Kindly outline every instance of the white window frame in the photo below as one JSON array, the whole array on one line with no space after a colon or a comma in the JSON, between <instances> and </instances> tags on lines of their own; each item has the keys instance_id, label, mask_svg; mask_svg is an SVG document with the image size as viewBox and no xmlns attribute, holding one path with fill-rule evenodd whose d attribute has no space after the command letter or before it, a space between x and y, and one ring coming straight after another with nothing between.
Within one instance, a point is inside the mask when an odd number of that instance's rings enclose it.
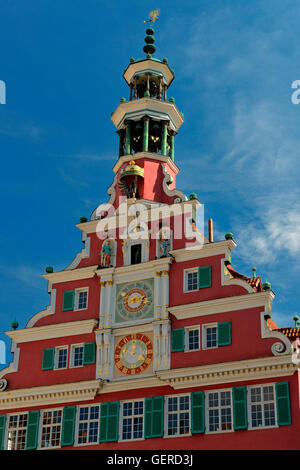
<instances>
[{"instance_id":1,"label":"white window frame","mask_svg":"<svg viewBox=\"0 0 300 470\"><path fill-rule=\"evenodd\" d=\"M19 413L14 413L8 414L7 419L4 444L5 442L4 448L7 450L25 450L26 448L26 441L28 425L28 412L17 412ZM9 443L9 431L12 430L16 430L16 443L18 440L18 436L20 431L21 431L25 429L26 430L25 435L25 440L24 445L22 448L14 447L13 449L8 447ZM9 424L10 418L13 416L18 416L17 427L15 428L10 427ZM26 415L27 417L27 422L26 427L22 426L19 425L19 419L21 415Z\"/></svg>"},{"instance_id":2,"label":"white window frame","mask_svg":"<svg viewBox=\"0 0 300 470\"><path fill-rule=\"evenodd\" d=\"M70 347L70 356L69 367L72 368L76 368L81 367L85 364L83 364L84 359L83 354L84 356L84 343L80 343L76 344L72 344ZM83 348L82 359L82 364L78 365L75 365L74 363L75 355L75 351L74 351L76 347L81 347Z\"/></svg>"},{"instance_id":3,"label":"white window frame","mask_svg":"<svg viewBox=\"0 0 300 470\"><path fill-rule=\"evenodd\" d=\"M89 288L87 287L82 287L84 288L79 288L75 289L74 307L73 311L78 311L87 310L88 306ZM82 308L79 308L79 296L81 292L87 292L87 295L86 306Z\"/></svg>"},{"instance_id":4,"label":"white window frame","mask_svg":"<svg viewBox=\"0 0 300 470\"><path fill-rule=\"evenodd\" d=\"M270 429L279 427L277 420L277 411L276 394L275 383L266 383L262 384L250 386L247 387L247 410L248 426L248 430L253 430ZM263 409L264 402L263 397L263 393L262 389L265 387L273 387L273 394L274 398L273 401L267 401L266 403L274 403L274 411L275 425L265 425L265 412L262 408L262 417L263 424L260 426L252 426L252 404L261 404ZM262 401L253 403L251 403L251 390L256 388L260 388L262 396Z\"/></svg>"},{"instance_id":5,"label":"white window frame","mask_svg":"<svg viewBox=\"0 0 300 470\"><path fill-rule=\"evenodd\" d=\"M207 329L210 328L216 328L216 335L218 335L217 324L218 323L211 323L209 324L203 324L202 327L202 349L205 350L210 350L215 349L219 347L218 344L218 336L216 336L216 342L217 344L214 346L207 347Z\"/></svg>"},{"instance_id":6,"label":"white window frame","mask_svg":"<svg viewBox=\"0 0 300 470\"><path fill-rule=\"evenodd\" d=\"M45 409L41 410L39 426L38 448L40 450L56 449L61 447L62 428L63 420L63 408L54 408L52 409ZM42 447L42 442L43 426L44 428L49 427L51 427L51 437L52 435L52 429L54 426L58 426L58 424L53 423L53 414L51 418L51 423L52 424L48 425L47 424L43 425L43 414L46 413L50 412L52 413L56 411L61 411L61 421L59 425L60 426L60 430L59 445L56 446Z\"/></svg>"},{"instance_id":7,"label":"white window frame","mask_svg":"<svg viewBox=\"0 0 300 470\"><path fill-rule=\"evenodd\" d=\"M96 403L88 405L83 405L83 404L77 407L76 419L75 426L75 443L74 445L79 447L84 446L86 446L95 445L99 443L100 421L100 403ZM88 424L87 433L89 433L90 425L91 422L97 422L98 435L97 436L98 438L96 442L92 442L80 443L78 442L79 436L79 424L82 422L87 422ZM99 411L97 420L95 419L91 420L90 418L87 420L82 421L78 418L80 418L80 409L83 408L89 408L89 416L90 414L90 408L92 408L93 407L98 407Z\"/></svg>"},{"instance_id":8,"label":"white window frame","mask_svg":"<svg viewBox=\"0 0 300 470\"><path fill-rule=\"evenodd\" d=\"M197 267L195 268L189 268L184 270L183 277L183 289L184 293L186 293L195 292L199 290L198 287L198 269ZM188 289L188 274L190 274L191 273L197 273L197 288L195 289Z\"/></svg>"},{"instance_id":9,"label":"white window frame","mask_svg":"<svg viewBox=\"0 0 300 470\"><path fill-rule=\"evenodd\" d=\"M190 352L199 351L201 348L201 340L200 329L200 325L195 325L191 326L185 327L185 347L184 351L186 352ZM198 330L199 340L199 347L194 349L189 349L189 332L193 330Z\"/></svg>"},{"instance_id":10,"label":"white window frame","mask_svg":"<svg viewBox=\"0 0 300 470\"><path fill-rule=\"evenodd\" d=\"M68 345L62 345L64 346L59 346L55 347L54 364L54 370L63 370L68 368L69 347ZM59 350L63 350L65 349L67 350L66 365L65 367L58 367L59 355Z\"/></svg>"},{"instance_id":11,"label":"white window frame","mask_svg":"<svg viewBox=\"0 0 300 470\"><path fill-rule=\"evenodd\" d=\"M144 435L145 417L145 400L146 399L142 398L141 399L125 400L120 402L119 426L119 442L125 442L140 441L145 439ZM134 409L134 403L137 402L143 402L143 414L141 415L136 415L137 417L143 416L142 431L142 437L140 438L136 438L132 437L131 439L123 439L123 418L127 419L128 417L129 416L124 416L123 412L124 408L124 404L129 403L133 403L133 411ZM132 421L135 415L133 413L131 416ZM132 436L133 434L133 422L132 424Z\"/></svg>"},{"instance_id":12,"label":"white window frame","mask_svg":"<svg viewBox=\"0 0 300 470\"><path fill-rule=\"evenodd\" d=\"M206 429L205 433L208 434L218 434L234 432L234 427L233 404L233 399L232 388L227 388L229 389L225 389L209 390L205 392L205 417ZM225 430L220 429L218 430L210 431L209 428L209 410L212 409L208 407L209 402L209 398L208 397L210 393L218 393L219 395L219 405L217 409L219 410L219 415L218 413L219 421L219 426L221 426L221 409L224 408L229 408L229 406L227 405L221 406L220 401L220 394L223 392L230 392L230 401L231 401L230 405L231 415L231 429Z\"/></svg>"},{"instance_id":13,"label":"white window frame","mask_svg":"<svg viewBox=\"0 0 300 470\"><path fill-rule=\"evenodd\" d=\"M165 396L164 405L164 437L167 438L174 438L187 437L192 435L191 430L191 393L183 393L181 394L169 395ZM168 418L169 414L175 414L179 415L180 411L181 410L177 410L177 411L172 413L168 411L168 399L171 398L177 398L184 397L186 396L190 397L189 398L189 407L188 411L189 417L189 433L185 434L183 434L177 433L172 435L168 435ZM179 424L179 420L178 418L177 425L177 426L178 431L180 426ZM182 412L186 412L183 409Z\"/></svg>"}]
</instances>

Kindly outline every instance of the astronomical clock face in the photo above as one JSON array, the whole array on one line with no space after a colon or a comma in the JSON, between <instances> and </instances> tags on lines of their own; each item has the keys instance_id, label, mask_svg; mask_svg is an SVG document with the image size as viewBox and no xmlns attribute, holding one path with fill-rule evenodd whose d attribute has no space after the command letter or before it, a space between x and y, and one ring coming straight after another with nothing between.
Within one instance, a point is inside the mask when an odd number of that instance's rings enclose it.
<instances>
[{"instance_id":1,"label":"astronomical clock face","mask_svg":"<svg viewBox=\"0 0 300 470\"><path fill-rule=\"evenodd\" d=\"M114 357L117 376L128 376L140 374L147 372L152 372L153 346L152 341L147 334L141 333L137 333L135 334L128 334L120 338L116 338L116 343Z\"/></svg>"},{"instance_id":2,"label":"astronomical clock face","mask_svg":"<svg viewBox=\"0 0 300 470\"><path fill-rule=\"evenodd\" d=\"M153 289L154 283L153 279L147 279L145 280L132 282L119 284L117 287L116 298L116 303L115 322L119 323L153 317L154 310L153 295Z\"/></svg>"}]
</instances>

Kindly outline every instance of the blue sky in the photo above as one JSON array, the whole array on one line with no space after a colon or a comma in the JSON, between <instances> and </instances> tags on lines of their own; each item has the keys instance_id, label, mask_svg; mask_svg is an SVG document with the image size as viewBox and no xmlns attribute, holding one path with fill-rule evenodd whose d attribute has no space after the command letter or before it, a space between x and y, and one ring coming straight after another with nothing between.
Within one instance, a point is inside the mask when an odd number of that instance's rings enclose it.
<instances>
[{"instance_id":1,"label":"blue sky","mask_svg":"<svg viewBox=\"0 0 300 470\"><path fill-rule=\"evenodd\" d=\"M131 57L143 57L144 22L150 10L160 8L161 16L155 27L157 58L167 57L176 77L167 96L174 96L179 110L184 112L185 121L176 139L175 159L181 171L176 185L188 195L194 191L205 206L205 218L213 217L215 239L221 239L231 230L238 245L233 254L233 267L250 277L253 265L262 279L270 281L276 297L273 303L273 317L280 327L292 325L294 314L299 313L298 293L300 242L300 191L299 187L300 151L300 106L291 102L293 80L300 80L299 62L300 0L186 0L163 0L160 5L149 1L127 0L28 0L24 2L9 0L0 4L0 80L6 81L6 105L0 105L0 141L2 169L0 190L2 206L0 274L0 339L5 340L9 353L10 344L4 333L16 317L22 329L31 316L48 305L47 283L41 276L48 264L58 271L66 267L82 247L80 232L75 226L81 216L89 216L97 205L108 200L106 190L113 180L112 166L117 158L118 140L110 116L122 96L129 97L129 92L122 75Z\"/></svg>"}]
</instances>

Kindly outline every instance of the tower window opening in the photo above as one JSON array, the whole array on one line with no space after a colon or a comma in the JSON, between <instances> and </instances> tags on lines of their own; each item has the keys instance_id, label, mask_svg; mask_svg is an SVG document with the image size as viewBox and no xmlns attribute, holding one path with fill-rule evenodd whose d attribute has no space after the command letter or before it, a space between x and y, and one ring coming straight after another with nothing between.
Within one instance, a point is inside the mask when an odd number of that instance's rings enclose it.
<instances>
[{"instance_id":1,"label":"tower window opening","mask_svg":"<svg viewBox=\"0 0 300 470\"><path fill-rule=\"evenodd\" d=\"M137 264L141 263L142 257L142 246L141 244L131 245L131 264Z\"/></svg>"}]
</instances>

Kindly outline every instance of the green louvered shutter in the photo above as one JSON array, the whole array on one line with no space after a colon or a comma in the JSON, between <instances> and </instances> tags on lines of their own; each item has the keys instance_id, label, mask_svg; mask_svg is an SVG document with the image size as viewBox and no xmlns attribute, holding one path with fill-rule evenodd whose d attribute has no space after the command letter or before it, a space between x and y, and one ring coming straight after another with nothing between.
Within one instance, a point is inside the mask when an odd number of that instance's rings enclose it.
<instances>
[{"instance_id":1,"label":"green louvered shutter","mask_svg":"<svg viewBox=\"0 0 300 470\"><path fill-rule=\"evenodd\" d=\"M76 406L67 406L69 407L64 407L63 411L62 426L61 442L61 446L70 446L74 444L74 434L75 422L76 410Z\"/></svg>"},{"instance_id":2,"label":"green louvered shutter","mask_svg":"<svg viewBox=\"0 0 300 470\"><path fill-rule=\"evenodd\" d=\"M0 450L4 450L4 442L5 434L6 424L6 420L7 416L5 415L0 415Z\"/></svg>"},{"instance_id":3,"label":"green louvered shutter","mask_svg":"<svg viewBox=\"0 0 300 470\"><path fill-rule=\"evenodd\" d=\"M209 287L211 286L211 266L207 266L209 267L200 267L198 270L198 285L199 289Z\"/></svg>"},{"instance_id":4,"label":"green louvered shutter","mask_svg":"<svg viewBox=\"0 0 300 470\"><path fill-rule=\"evenodd\" d=\"M164 399L163 395L158 397L146 398L145 401L145 410L144 437L147 438L162 437L164 432Z\"/></svg>"},{"instance_id":5,"label":"green louvered shutter","mask_svg":"<svg viewBox=\"0 0 300 470\"><path fill-rule=\"evenodd\" d=\"M191 433L193 434L200 433L204 433L205 429L205 418L204 401L205 397L203 391L196 392L192 392L191 395Z\"/></svg>"},{"instance_id":6,"label":"green louvered shutter","mask_svg":"<svg viewBox=\"0 0 300 470\"><path fill-rule=\"evenodd\" d=\"M29 411L28 414L27 428L26 439L26 450L32 450L37 448L38 442L39 419L40 415L40 411L39 410L35 410L33 411Z\"/></svg>"},{"instance_id":7,"label":"green louvered shutter","mask_svg":"<svg viewBox=\"0 0 300 470\"><path fill-rule=\"evenodd\" d=\"M100 427L99 440L101 442L112 442L118 440L118 435L119 413L119 402L108 402L106 403L102 403L101 406Z\"/></svg>"},{"instance_id":8,"label":"green louvered shutter","mask_svg":"<svg viewBox=\"0 0 300 470\"><path fill-rule=\"evenodd\" d=\"M281 383L276 383L275 387L276 393L277 415L278 426L286 425L290 425L291 423L290 398L289 400L289 382L279 382Z\"/></svg>"},{"instance_id":9,"label":"green louvered shutter","mask_svg":"<svg viewBox=\"0 0 300 470\"><path fill-rule=\"evenodd\" d=\"M185 332L184 328L180 328L182 329L176 329L172 330L171 335L171 342L172 350L173 352L184 351L185 336Z\"/></svg>"},{"instance_id":10,"label":"green louvered shutter","mask_svg":"<svg viewBox=\"0 0 300 470\"><path fill-rule=\"evenodd\" d=\"M218 323L217 325L218 345L219 346L223 346L230 345L231 343L231 323L229 322L225 322L221 323Z\"/></svg>"},{"instance_id":11,"label":"green louvered shutter","mask_svg":"<svg viewBox=\"0 0 300 470\"><path fill-rule=\"evenodd\" d=\"M242 386L243 387L236 387L232 389L233 405L233 424L235 430L243 429L247 429L247 388Z\"/></svg>"},{"instance_id":12,"label":"green louvered shutter","mask_svg":"<svg viewBox=\"0 0 300 470\"><path fill-rule=\"evenodd\" d=\"M69 290L71 291L65 291L63 294L63 311L68 311L73 310L74 306L74 299L75 291L73 290Z\"/></svg>"},{"instance_id":13,"label":"green louvered shutter","mask_svg":"<svg viewBox=\"0 0 300 470\"><path fill-rule=\"evenodd\" d=\"M91 343L85 343L84 346L83 359L83 363L84 365L93 364L95 361L95 343L93 342Z\"/></svg>"},{"instance_id":14,"label":"green louvered shutter","mask_svg":"<svg viewBox=\"0 0 300 470\"><path fill-rule=\"evenodd\" d=\"M50 370L54 368L54 362L55 348L48 348L43 350L43 354L42 369L45 370Z\"/></svg>"}]
</instances>

